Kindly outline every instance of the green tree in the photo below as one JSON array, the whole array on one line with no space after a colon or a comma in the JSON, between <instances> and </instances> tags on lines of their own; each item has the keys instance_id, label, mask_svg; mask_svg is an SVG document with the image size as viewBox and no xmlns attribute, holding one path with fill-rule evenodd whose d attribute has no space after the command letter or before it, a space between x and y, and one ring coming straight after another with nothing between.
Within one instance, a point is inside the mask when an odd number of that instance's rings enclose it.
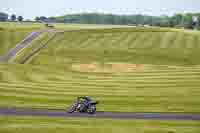
<instances>
[{"instance_id":1,"label":"green tree","mask_svg":"<svg viewBox=\"0 0 200 133\"><path fill-rule=\"evenodd\" d=\"M12 14L10 19L13 21L16 21L17 18L15 14Z\"/></svg>"},{"instance_id":2,"label":"green tree","mask_svg":"<svg viewBox=\"0 0 200 133\"><path fill-rule=\"evenodd\" d=\"M37 17L35 17L35 21L37 22L41 20L40 19L37 15Z\"/></svg>"},{"instance_id":3,"label":"green tree","mask_svg":"<svg viewBox=\"0 0 200 133\"><path fill-rule=\"evenodd\" d=\"M18 16L17 20L20 22L24 21L23 20L23 16Z\"/></svg>"},{"instance_id":4,"label":"green tree","mask_svg":"<svg viewBox=\"0 0 200 133\"><path fill-rule=\"evenodd\" d=\"M185 13L184 18L183 26L186 28L192 29L193 27L193 18L192 14L186 14Z\"/></svg>"}]
</instances>

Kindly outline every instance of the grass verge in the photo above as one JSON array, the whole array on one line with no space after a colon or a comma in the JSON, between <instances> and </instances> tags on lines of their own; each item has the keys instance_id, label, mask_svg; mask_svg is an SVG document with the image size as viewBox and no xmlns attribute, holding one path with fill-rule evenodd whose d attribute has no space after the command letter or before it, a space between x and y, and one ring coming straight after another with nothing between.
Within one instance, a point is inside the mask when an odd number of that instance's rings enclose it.
<instances>
[{"instance_id":1,"label":"grass verge","mask_svg":"<svg viewBox=\"0 0 200 133\"><path fill-rule=\"evenodd\" d=\"M94 133L92 132L99 133L199 133L200 131L200 123L197 121L153 121L147 120L149 121L139 120L120 120L98 119L94 119L62 118L58 118L36 117L12 117L0 116L0 132L7 133L36 133L34 132L41 133L47 132L50 133L67 133L65 132L72 133L81 133L87 131L87 133Z\"/></svg>"}]
</instances>

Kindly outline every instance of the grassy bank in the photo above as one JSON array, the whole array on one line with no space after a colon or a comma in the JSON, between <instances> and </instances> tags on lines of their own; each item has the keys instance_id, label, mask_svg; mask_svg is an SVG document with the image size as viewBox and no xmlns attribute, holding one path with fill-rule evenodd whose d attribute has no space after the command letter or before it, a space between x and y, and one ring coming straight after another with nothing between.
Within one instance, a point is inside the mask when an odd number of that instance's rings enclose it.
<instances>
[{"instance_id":1,"label":"grassy bank","mask_svg":"<svg viewBox=\"0 0 200 133\"><path fill-rule=\"evenodd\" d=\"M1 31L0 29L0 48L1 46L0 51L0 55L4 55L5 54L18 43L22 41L30 32L31 31Z\"/></svg>"},{"instance_id":2,"label":"grassy bank","mask_svg":"<svg viewBox=\"0 0 200 133\"><path fill-rule=\"evenodd\" d=\"M196 34L185 32L167 29L151 28L120 28L122 29L96 30L88 30L69 32L65 32L65 34L61 34L54 39L54 41L50 42L49 47L41 52L38 57L33 59L32 64L38 64L36 63L45 64L63 64L77 62L83 63L94 62L128 62L142 64L153 64L157 65L162 64L167 65L191 65L200 64L199 58L200 56L199 52L200 36L195 32Z\"/></svg>"},{"instance_id":3,"label":"grassy bank","mask_svg":"<svg viewBox=\"0 0 200 133\"><path fill-rule=\"evenodd\" d=\"M154 121L132 120L117 120L101 119L97 120L93 119L83 119L61 118L29 117L2 117L1 115L0 120L0 132L9 133L34 133L36 132L41 133L45 132L52 133L58 132L59 133L64 133L68 132L73 133L80 133L84 131L87 131L88 133L92 132L101 133L125 133L123 132L130 133L199 133L200 131L200 124L199 122L191 121Z\"/></svg>"},{"instance_id":4,"label":"grassy bank","mask_svg":"<svg viewBox=\"0 0 200 133\"><path fill-rule=\"evenodd\" d=\"M14 47L23 40L27 36L32 32L35 30L41 29L42 27L42 25L40 24L22 23L0 22L0 54L1 56L7 53L10 49Z\"/></svg>"},{"instance_id":5,"label":"grassy bank","mask_svg":"<svg viewBox=\"0 0 200 133\"><path fill-rule=\"evenodd\" d=\"M85 30L70 32L66 32L57 36L54 40L50 42L46 48L41 51L25 65L11 64L4 64L0 65L0 106L13 107L11 106L24 107L43 108L66 109L66 106L70 105L77 96L82 96L89 95L94 97L101 102L97 110L106 111L141 112L200 112L199 103L200 90L199 89L200 85L199 81L200 79L199 42L200 40L198 32L191 33L187 31L183 32L180 30L154 28L119 28L117 29L101 29ZM44 38L38 38L37 43L44 41ZM34 45L27 49L31 50Z\"/></svg>"}]
</instances>

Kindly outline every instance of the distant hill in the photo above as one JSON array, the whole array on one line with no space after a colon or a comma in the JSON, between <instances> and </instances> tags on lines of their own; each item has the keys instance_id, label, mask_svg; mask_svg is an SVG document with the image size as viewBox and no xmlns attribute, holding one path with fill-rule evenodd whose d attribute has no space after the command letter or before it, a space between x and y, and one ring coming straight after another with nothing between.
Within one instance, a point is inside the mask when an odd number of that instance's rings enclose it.
<instances>
[{"instance_id":1,"label":"distant hill","mask_svg":"<svg viewBox=\"0 0 200 133\"><path fill-rule=\"evenodd\" d=\"M83 13L81 14L73 14L56 17L51 17L51 19L55 19L60 22L73 23L79 23L96 24L151 24L153 18L154 21L155 20L153 23L157 21L160 21L160 18L158 17L143 15L117 15L109 14L91 13Z\"/></svg>"},{"instance_id":2,"label":"distant hill","mask_svg":"<svg viewBox=\"0 0 200 133\"><path fill-rule=\"evenodd\" d=\"M200 13L195 13L197 14L192 13L182 14L176 14L173 16L158 16L140 15L141 14L133 15L115 15L111 14L91 13L83 13L81 14L71 14L62 16L54 17L52 17L48 18L52 20L52 21L68 23L72 23L91 24L107 24L126 25L148 25L166 27L180 27L191 28L196 28L200 26ZM195 17L197 21L194 24L193 18Z\"/></svg>"}]
</instances>

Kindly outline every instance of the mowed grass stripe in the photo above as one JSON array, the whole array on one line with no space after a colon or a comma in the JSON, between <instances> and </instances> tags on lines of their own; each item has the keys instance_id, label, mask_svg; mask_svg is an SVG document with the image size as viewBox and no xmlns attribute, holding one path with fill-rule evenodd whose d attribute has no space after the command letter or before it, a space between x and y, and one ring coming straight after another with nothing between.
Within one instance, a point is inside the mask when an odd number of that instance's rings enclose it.
<instances>
[{"instance_id":1,"label":"mowed grass stripe","mask_svg":"<svg viewBox=\"0 0 200 133\"><path fill-rule=\"evenodd\" d=\"M194 76L190 77L144 77L128 78L124 77L112 79L106 79L102 78L100 79L92 78L94 79L90 78L83 79L79 78L81 79L73 78L68 78L62 77L64 78L58 78L58 84L59 82L61 83L77 81L80 82L78 81L90 82L90 80L95 80L95 82L115 82L115 81L128 83L130 82L134 83L135 82L152 82L156 81L161 82L167 81L165 82L176 82L189 81L187 82L198 81L200 78L200 76ZM52 77L54 76L49 76L49 81L53 82L54 82L54 79L51 81L51 77ZM33 76L30 76L26 78L32 78L34 82L34 78ZM40 83L45 82L45 80L40 81L41 80L37 80L39 81L42 82ZM42 78L43 77L39 78L42 79ZM67 80L64 80L65 79Z\"/></svg>"},{"instance_id":2,"label":"mowed grass stripe","mask_svg":"<svg viewBox=\"0 0 200 133\"><path fill-rule=\"evenodd\" d=\"M78 47L81 48L86 48L90 47L93 43L97 41L97 38L95 37L93 37L89 35L87 40L81 44L82 45Z\"/></svg>"},{"instance_id":3,"label":"mowed grass stripe","mask_svg":"<svg viewBox=\"0 0 200 133\"><path fill-rule=\"evenodd\" d=\"M0 80L13 81L18 81L19 80L17 75L11 72L7 71L5 72L0 72Z\"/></svg>"},{"instance_id":4,"label":"mowed grass stripe","mask_svg":"<svg viewBox=\"0 0 200 133\"><path fill-rule=\"evenodd\" d=\"M99 45L95 45L98 47L95 47L103 50L109 50L107 49L111 46L109 45L113 43L113 42L114 41L119 38L122 37L123 38L124 37L126 33L122 33L119 37L119 34L117 33L113 34L110 34L106 35L106 34L102 37L105 39L101 39L103 40L98 43L97 44ZM119 42L116 42L115 45L116 48L118 48L119 44ZM112 43L111 40L112 40L113 40Z\"/></svg>"},{"instance_id":5,"label":"mowed grass stripe","mask_svg":"<svg viewBox=\"0 0 200 133\"><path fill-rule=\"evenodd\" d=\"M146 81L157 81L155 80L162 81L164 80L169 81L178 81L176 82L183 81L195 81L199 79L200 77L200 75L199 74L193 75L172 75L168 75L166 72L166 75L140 75L124 76L117 77L115 76L103 77L89 76L82 76L74 78L73 77L61 76L63 75L55 77L57 78L53 78L54 77L56 76L49 74L51 75L45 75L41 74L33 73L29 75L25 75L24 74L25 78L18 76L16 75L18 74L10 73L8 76L8 73L3 73L1 76L2 80L7 81L13 81L22 80L26 81L26 79L28 80L41 82L41 83L49 80L53 79L58 79L60 83L76 81L83 81L85 82L90 80L94 80L97 82L104 82L121 81L128 82L141 81L145 80ZM35 80L36 79L38 80Z\"/></svg>"},{"instance_id":6,"label":"mowed grass stripe","mask_svg":"<svg viewBox=\"0 0 200 133\"><path fill-rule=\"evenodd\" d=\"M112 81L104 80L97 80L99 81L93 80L93 82L91 82L89 81L93 79L83 80L69 79L71 80L61 81L56 81L50 80L41 82L37 82L37 80L33 81L25 82L15 82L11 81L7 83L3 83L2 81L1 85L10 84L16 85L21 84L27 85L28 84L32 85L37 84L41 84L41 85L46 84L48 85L46 86L52 85L56 86L57 85L70 86L70 85L74 86L78 85L89 86L101 86L105 87L114 86L141 86L156 85L156 84L160 85L164 85L169 84L169 86L173 85L174 84L178 86L179 85L192 85L192 84L196 86L199 85L198 79L193 79L187 80L189 79L181 80L183 79L177 80L167 80L169 79L163 80L155 80L157 79L151 80L147 80L149 81L143 80L110 80Z\"/></svg>"},{"instance_id":7,"label":"mowed grass stripe","mask_svg":"<svg viewBox=\"0 0 200 133\"><path fill-rule=\"evenodd\" d=\"M99 45L98 44L98 49L102 49L102 50L106 48L109 48L112 43L119 37L120 37L118 33L111 33L107 34L103 34L102 33L101 38L105 38L103 39L103 43Z\"/></svg>"},{"instance_id":8,"label":"mowed grass stripe","mask_svg":"<svg viewBox=\"0 0 200 133\"><path fill-rule=\"evenodd\" d=\"M90 48L90 47L94 49L94 50L98 48L98 49L102 49L102 50L106 47L107 48L109 44L110 43L111 43L113 39L117 37L117 35L115 32L114 34L110 33L108 34L101 34L103 35L100 34L97 36L95 42L91 43L93 44L88 44L90 45L86 48ZM100 41L99 43L97 42Z\"/></svg>"},{"instance_id":9,"label":"mowed grass stripe","mask_svg":"<svg viewBox=\"0 0 200 133\"><path fill-rule=\"evenodd\" d=\"M36 72L37 71L33 71L33 75L35 73L41 75L41 74L52 75L57 74L61 76L67 77L71 77L71 75L77 76L76 77L76 78L80 77L84 77L105 78L105 79L109 78L122 77L131 77L129 78L134 77L132 78L137 77L160 76L182 76L198 75L200 74L200 70L196 69L192 69L190 70L186 69L180 70L176 69L178 70L170 70L172 71L166 70L165 71L163 70L141 71L137 71L130 73L94 73L87 72L69 71L65 71L57 73L55 70L55 72L53 71L44 70ZM9 72L12 73L19 73L19 74L24 72L24 73L28 72L27 68L26 70L22 70L18 72L12 71ZM6 75L7 72L3 71L0 71L1 73ZM23 75L18 75L19 77ZM66 73L63 73L64 72Z\"/></svg>"},{"instance_id":10,"label":"mowed grass stripe","mask_svg":"<svg viewBox=\"0 0 200 133\"><path fill-rule=\"evenodd\" d=\"M159 38L159 34L161 33L156 33L152 34L154 33L149 33L149 39L145 40L146 41L143 47L144 48L153 48L153 45L156 45L156 47L159 46L159 40L158 42ZM155 42L156 42L156 43L155 44Z\"/></svg>"},{"instance_id":11,"label":"mowed grass stripe","mask_svg":"<svg viewBox=\"0 0 200 133\"><path fill-rule=\"evenodd\" d=\"M116 99L120 100L118 97L120 96L121 99L129 99L131 96L133 99L129 101L135 101L134 97L137 98L142 99L145 97L150 100L151 98L155 100L157 99L158 101L156 102L159 102L160 99L163 99L175 102L178 101L184 104L184 102L182 102L182 99L177 99L177 96L181 96L187 99L184 100L190 100L192 101L197 100L196 102L198 103L199 101L197 97L200 96L195 93L191 92L186 95L183 94L185 93L176 93L178 92L173 93L173 91L167 92L162 92L152 93L149 91L148 93L144 95L144 94L136 92L137 93L132 92L131 94L131 92L123 94L122 94L115 92L113 94L111 93L90 93L91 95L95 97L101 97L107 99ZM17 91L10 91L6 90L5 92L3 89L1 94L0 92L0 96L4 97L6 96L10 97L13 96L13 100L15 98L28 98L33 99L38 98L46 100L50 99L52 100L63 100L68 99L73 97L76 98L77 94L76 92L72 93L61 93L57 92L57 94L53 94L49 92L37 91L37 92L33 90L31 91L21 91L23 90ZM87 92L83 92L83 91L78 95L81 96L88 95L89 93ZM170 97L174 99L168 99L166 98L171 98ZM195 96L191 98L190 96ZM187 89L186 92L188 92ZM54 101L56 102L58 101ZM21 93L18 93L19 92Z\"/></svg>"},{"instance_id":12,"label":"mowed grass stripe","mask_svg":"<svg viewBox=\"0 0 200 133\"><path fill-rule=\"evenodd\" d=\"M91 42L91 39L89 35L85 35L87 36L82 40L81 41L78 45L75 46L76 47L77 46L77 48L83 48L83 47ZM78 39L78 38L77 37L77 39Z\"/></svg>"},{"instance_id":13,"label":"mowed grass stripe","mask_svg":"<svg viewBox=\"0 0 200 133\"><path fill-rule=\"evenodd\" d=\"M60 44L62 43L63 45L64 40L67 39L69 38L67 38L62 34L60 34L56 36L55 39L54 38L51 42L51 45L48 45L48 48L41 51L42 54L44 50L47 54L47 52L51 52L56 53L57 50L61 48L59 47L63 47L64 46ZM54 50L53 52L52 48L53 46ZM65 42L64 45L65 47Z\"/></svg>"},{"instance_id":14,"label":"mowed grass stripe","mask_svg":"<svg viewBox=\"0 0 200 133\"><path fill-rule=\"evenodd\" d=\"M162 42L161 40L160 48L169 48L173 46L173 43L176 37L177 33L175 32L165 32L164 34L163 32Z\"/></svg>"},{"instance_id":15,"label":"mowed grass stripe","mask_svg":"<svg viewBox=\"0 0 200 133\"><path fill-rule=\"evenodd\" d=\"M149 43L152 43L153 33L149 32L144 34L143 40L141 40L141 45L136 45L135 49L136 48L148 48L149 47ZM156 32L155 34L157 34Z\"/></svg>"},{"instance_id":16,"label":"mowed grass stripe","mask_svg":"<svg viewBox=\"0 0 200 133\"><path fill-rule=\"evenodd\" d=\"M75 74L72 75L77 77L75 78L74 78L69 74L71 73L66 73L65 75L59 74L55 77L60 77L57 79L63 79L63 81L72 80L78 80L78 79L82 80L86 79L91 80L111 80L127 80L144 79L156 79L154 80L161 79L186 79L199 78L200 72L190 72L192 73L186 72L176 72L170 73L167 72L163 73L136 73L120 75L96 75L90 74L92 75L86 74L81 75ZM21 79L22 80L24 79L22 74L21 76L20 76L13 72L1 72L1 78L7 80L8 82L10 78L16 81ZM54 73L30 73L32 74L28 74L24 75L24 76L28 78L32 78L36 75L37 76L39 76L40 81L43 82L43 77L47 77L46 78L54 76Z\"/></svg>"},{"instance_id":17,"label":"mowed grass stripe","mask_svg":"<svg viewBox=\"0 0 200 133\"><path fill-rule=\"evenodd\" d=\"M88 77L86 76L74 78L72 77L58 77L58 79L62 82L73 80L84 80L82 81L88 80L103 81L111 81L116 80L114 81L123 80L121 81L126 80L131 80L129 81L133 80L137 81L146 80L166 80L164 79L169 80L191 80L195 79L198 80L199 76L200 75L194 76L192 76L187 78L187 76L185 75L186 77L178 77L180 76L176 77L177 76L171 77L167 77L169 76L165 77L167 76L163 77L158 75L158 77L149 75L145 76L143 75L142 77L141 75L137 77L136 76L138 75L135 75L135 77L108 77L105 78L101 77L96 78L95 75L93 78L92 76ZM50 78L54 76L52 75L48 75L47 78L52 79ZM34 76L29 75L31 76L27 76L31 78L32 77ZM43 78L42 74L41 77L42 78ZM41 82L45 82L43 81L41 80ZM64 78L66 79L63 79Z\"/></svg>"},{"instance_id":18,"label":"mowed grass stripe","mask_svg":"<svg viewBox=\"0 0 200 133\"><path fill-rule=\"evenodd\" d=\"M198 36L198 40L199 41L195 42L198 46L199 49L200 47L200 36Z\"/></svg>"},{"instance_id":19,"label":"mowed grass stripe","mask_svg":"<svg viewBox=\"0 0 200 133\"><path fill-rule=\"evenodd\" d=\"M106 37L103 37L99 35L100 36L97 36L95 41L93 41L93 43L89 45L90 47L90 48L94 49L95 48L99 48L103 49L104 47L104 43L106 39Z\"/></svg>"},{"instance_id":20,"label":"mowed grass stripe","mask_svg":"<svg viewBox=\"0 0 200 133\"><path fill-rule=\"evenodd\" d=\"M181 87L185 87L183 86L192 87L198 87L200 84L198 81L198 80L194 81L190 81L184 82L185 81L180 82L174 81L152 81L146 82L140 81L134 82L136 81L130 82L119 81L111 82L92 82L94 83L86 82L67 82L60 83L62 82L53 82L49 81L49 82L40 83L42 85L38 85L38 86L45 87L45 84L50 87L53 86L64 87L62 88L69 87L75 87L79 88L83 87L85 89L84 87L88 87L88 89L92 87L96 88L98 87L103 89L104 88L111 89L108 87L115 87L116 89L120 87L131 88L129 87L136 88L143 88L160 87L174 87L172 88ZM34 82L38 84L40 82ZM34 85L33 87L37 87L37 85L36 86ZM17 87L16 83L12 83L15 84ZM6 85L4 86L8 86L10 85ZM11 82L10 84L12 84Z\"/></svg>"},{"instance_id":21,"label":"mowed grass stripe","mask_svg":"<svg viewBox=\"0 0 200 133\"><path fill-rule=\"evenodd\" d=\"M33 92L32 91L36 92L51 93L51 94L56 93L62 94L63 93L69 94L72 93L77 93L77 91L79 91L83 89L84 89L84 87L82 88L78 88L75 86L71 86L70 88L68 87L63 86L59 88L56 88L55 90L55 86L47 86L49 87L42 86L44 87L38 86L19 86L5 85L0 87L0 90L7 92L18 91L24 91L29 92L29 91ZM113 93L113 91L115 91L114 93L126 93L135 91L135 88L126 88L129 90L119 89L121 88L116 88L106 89L102 87L103 88L99 88L91 89L91 86L89 86L89 89L86 89L85 92L92 93ZM148 88L151 89L153 88ZM181 88L183 88L182 86ZM193 88L194 90L194 87Z\"/></svg>"},{"instance_id":22,"label":"mowed grass stripe","mask_svg":"<svg viewBox=\"0 0 200 133\"><path fill-rule=\"evenodd\" d=\"M128 43L128 48L130 49L134 49L134 47L138 40L138 38L142 36L139 36L142 34L138 32L135 32L137 33L133 33L135 34L132 38Z\"/></svg>"},{"instance_id":23,"label":"mowed grass stripe","mask_svg":"<svg viewBox=\"0 0 200 133\"><path fill-rule=\"evenodd\" d=\"M133 41L136 39L137 33L136 35L133 31L133 33L127 33L126 39L125 37L124 40L121 40L122 45L125 46L127 47L123 47L129 49L130 45L132 42ZM113 46L114 46L114 45L113 44Z\"/></svg>"},{"instance_id":24,"label":"mowed grass stripe","mask_svg":"<svg viewBox=\"0 0 200 133\"><path fill-rule=\"evenodd\" d=\"M160 33L157 34L157 38L156 36L155 39L154 38L153 43L151 47L149 48L156 49L158 48L161 49L162 40L165 33L158 32Z\"/></svg>"},{"instance_id":25,"label":"mowed grass stripe","mask_svg":"<svg viewBox=\"0 0 200 133\"><path fill-rule=\"evenodd\" d=\"M69 45L67 45L67 48L73 48L77 45L78 45L84 40L85 40L86 37L87 39L87 35L83 34L83 35L80 33L76 34L73 34L71 41L70 39L68 43L67 39L65 42ZM68 36L69 38L72 36ZM62 43L61 46L63 45ZM63 48L62 46L61 48ZM81 37L78 37L79 36Z\"/></svg>"},{"instance_id":26,"label":"mowed grass stripe","mask_svg":"<svg viewBox=\"0 0 200 133\"><path fill-rule=\"evenodd\" d=\"M173 33L170 33L173 35L168 38L166 38L168 41L167 45L166 43L166 48L172 48L177 44L175 42L177 38L177 35L180 33L176 32Z\"/></svg>"},{"instance_id":27,"label":"mowed grass stripe","mask_svg":"<svg viewBox=\"0 0 200 133\"><path fill-rule=\"evenodd\" d=\"M125 40L125 45L126 43L129 50L132 49L132 44L134 44L134 43L138 37L139 35L139 33L130 33L128 38L129 39Z\"/></svg>"},{"instance_id":28,"label":"mowed grass stripe","mask_svg":"<svg viewBox=\"0 0 200 133\"><path fill-rule=\"evenodd\" d=\"M177 81L170 80L164 81L165 80L161 81L134 81L133 79L132 83L130 80L130 82L126 81L127 82L122 81L108 82L104 81L106 82L100 81L102 82L92 82L94 83L86 82L87 83L83 82L59 82L61 83L57 82L50 81L48 82L44 82L47 84L53 84L57 85L61 84L67 86L92 86L96 87L97 86L102 87L119 86L123 86L121 87L125 86L140 87L157 86L164 87L168 85L171 86L175 87L176 86L184 86L184 85L189 87L190 86L199 86L200 84L198 79L196 80L195 80L187 81L189 80ZM102 84L99 84L100 83Z\"/></svg>"},{"instance_id":29,"label":"mowed grass stripe","mask_svg":"<svg viewBox=\"0 0 200 133\"><path fill-rule=\"evenodd\" d=\"M0 38L1 36L0 40L2 44L7 44L8 43L8 39L9 41L12 35L12 33L0 31ZM6 49L6 51L9 47L9 45L4 45L0 47L2 48L0 49Z\"/></svg>"},{"instance_id":30,"label":"mowed grass stripe","mask_svg":"<svg viewBox=\"0 0 200 133\"><path fill-rule=\"evenodd\" d=\"M185 99L193 101L194 101L195 99L197 104L199 101L198 97L199 95L194 92L188 92L186 89L186 91L182 93L174 92L173 94L173 90L169 92L162 91L164 92L162 92L160 91L156 93L153 93L149 91L143 91L143 93L134 92L122 93L121 94L117 92L110 93L90 92L85 92L81 91L79 95L80 96L90 95L95 97L99 97L107 99L111 99L123 98L129 99L131 101L137 100L133 98L142 98L146 97L146 101L151 100L151 98L154 98L158 100L159 102L159 98L167 100L167 98L173 98L172 100L168 99L170 101L178 102L178 101L184 104L181 100L182 99L177 99L177 96L180 96L185 98ZM66 99L74 97L74 100L77 96L77 93L75 92L65 92L61 93L57 92L55 93L40 91L29 90L29 91L20 90L16 91L10 90L12 91L6 90L7 91L2 90L2 92L0 95L0 96L4 97L6 96L10 97L13 96L13 100L15 98L31 98L29 99L35 98L40 98L45 100L49 99L54 100L66 100ZM133 99L131 100L128 98L132 97ZM148 94L143 94L145 92ZM187 94L187 95L185 94L186 92ZM190 97L193 96L192 98ZM56 102L58 101L54 101Z\"/></svg>"},{"instance_id":31,"label":"mowed grass stripe","mask_svg":"<svg viewBox=\"0 0 200 133\"><path fill-rule=\"evenodd\" d=\"M165 33L159 32L154 34L156 35L152 37L154 38L153 39L151 43L152 43L149 48L155 49L158 48L160 49L161 47L162 40ZM153 34L153 33L152 32L152 34Z\"/></svg>"},{"instance_id":32,"label":"mowed grass stripe","mask_svg":"<svg viewBox=\"0 0 200 133\"><path fill-rule=\"evenodd\" d=\"M73 36L68 36L70 37L63 35L65 34L56 35L59 36L55 38L59 41L55 42L52 42L50 46L49 44L49 48L46 50L50 49L48 50L58 50L63 48L67 48L69 44L68 41L69 43L72 39L73 41Z\"/></svg>"},{"instance_id":33,"label":"mowed grass stripe","mask_svg":"<svg viewBox=\"0 0 200 133\"><path fill-rule=\"evenodd\" d=\"M62 40L64 41L62 41L58 44L60 45L59 49L67 48L71 47L70 43L71 45L72 41L73 43L75 39L76 41L77 35L74 33L65 33L63 36L66 38ZM52 44L50 48L53 49L57 48L56 47L54 44L52 47Z\"/></svg>"},{"instance_id":34,"label":"mowed grass stripe","mask_svg":"<svg viewBox=\"0 0 200 133\"><path fill-rule=\"evenodd\" d=\"M14 90L2 89L1 87L0 91L1 89L1 93L0 95L3 95L4 96L8 94L8 95L10 94L12 95L13 93L21 95L22 94L29 95L33 97L36 96L44 96L42 95L52 97L57 97L61 98L60 97L64 98L71 95L72 96L76 96L77 94L78 93L74 91L74 92L67 91L63 92L53 91L55 92L51 91L47 91L37 90L31 89L33 90L22 89L18 89ZM94 91L95 92L89 91L82 91L78 94L81 95L85 95L92 94L98 96L109 96L113 95L118 96L123 96L128 95L127 92L116 92L118 91L114 92L108 92L104 91L100 92ZM131 93L130 91L129 93ZM132 93L134 93L133 91Z\"/></svg>"},{"instance_id":35,"label":"mowed grass stripe","mask_svg":"<svg viewBox=\"0 0 200 133\"><path fill-rule=\"evenodd\" d=\"M143 46L145 42L145 39L149 37L148 36L147 33L141 33L143 34L139 33L137 34L139 34L134 42L134 44L133 42L131 46L130 44L130 48L141 48L141 46Z\"/></svg>"},{"instance_id":36,"label":"mowed grass stripe","mask_svg":"<svg viewBox=\"0 0 200 133\"><path fill-rule=\"evenodd\" d=\"M110 78L117 77L124 77L141 76L158 76L167 75L172 76L185 75L200 74L200 70L196 69L198 70L191 69L193 70L180 70L174 71L176 70L172 71L167 70L163 71L165 70L156 71L158 70L147 71L139 72L141 71L129 73L97 73L81 72L75 72L77 71L70 73L72 72L66 72L66 77L67 75L67 74L71 74L75 76L79 76L84 77L82 76L91 77L107 78L112 77ZM82 75L79 75L80 74Z\"/></svg>"},{"instance_id":37,"label":"mowed grass stripe","mask_svg":"<svg viewBox=\"0 0 200 133\"><path fill-rule=\"evenodd\" d=\"M174 48L183 48L185 41L185 34L183 33L177 33L177 37L174 43L173 49Z\"/></svg>"},{"instance_id":38,"label":"mowed grass stripe","mask_svg":"<svg viewBox=\"0 0 200 133\"><path fill-rule=\"evenodd\" d=\"M117 45L114 45L118 48L123 49L127 49L127 44L123 42L126 40L127 40L129 34L130 34L132 33L123 32L125 33L120 33L120 34L114 43ZM113 44L112 46L114 46Z\"/></svg>"},{"instance_id":39,"label":"mowed grass stripe","mask_svg":"<svg viewBox=\"0 0 200 133\"><path fill-rule=\"evenodd\" d=\"M12 89L6 89L0 88L1 89L1 93L0 96L10 96L14 94L17 95L19 95L20 98L22 96L38 97L38 96L43 97L44 95L44 98L48 96L49 98L53 97L57 97L63 99L64 99L69 96L76 96L78 91L80 91L79 96L80 95L82 96L87 95L98 96L105 97L103 96L112 97L120 97L124 96L141 97L147 97L145 98L152 97L171 97L182 96L190 98L190 96L195 96L196 98L196 100L199 95L200 94L196 94L200 92L200 91L190 91L189 89L183 88L179 88L182 89L183 89L182 92L172 90L168 91L159 91L155 93L152 94L151 91L147 90L141 90L139 91L135 89L127 91L113 90L115 92L109 92L104 90L100 91L81 91L80 90L74 91L63 91L65 92L59 91L52 91L42 90L26 89L22 89L22 88L14 90ZM148 94L143 94L145 92ZM193 86L192 89L194 89ZM188 94L185 94L186 93Z\"/></svg>"},{"instance_id":40,"label":"mowed grass stripe","mask_svg":"<svg viewBox=\"0 0 200 133\"><path fill-rule=\"evenodd\" d=\"M183 37L181 42L181 46L178 48L183 48L183 49L187 48L188 36L190 35L183 33Z\"/></svg>"},{"instance_id":41,"label":"mowed grass stripe","mask_svg":"<svg viewBox=\"0 0 200 133\"><path fill-rule=\"evenodd\" d=\"M12 85L4 85L0 87L0 90L6 92L14 92L18 91L18 92L22 91L27 92L34 92L51 93L49 94L57 93L61 94L63 93L68 94L73 93L77 93L77 91L78 91L82 92L84 88L84 92L91 93L89 94L95 93L118 94L127 94L132 92L133 93L138 94L136 93L141 93L141 95L144 91L146 92L150 92L155 89L157 89L157 93L156 91L155 94L161 92L165 92L165 94L173 92L174 93L180 93L178 94L185 93L186 90L188 95L190 93L196 93L198 96L200 91L198 88L198 86L195 87L194 85L188 88L187 86L176 86L176 89L175 91L173 87L167 86L163 87L159 89L155 87L150 87L146 88L131 86L112 86L108 89L102 85L102 86L99 87L95 86L77 86L79 85L71 86L62 85L58 86L60 88L55 88L55 85L42 86L40 85L31 85L27 86L17 85L15 86L11 84ZM177 89L181 89L181 91L177 90ZM122 87L124 88L122 89L121 87ZM147 94L148 96L148 93Z\"/></svg>"},{"instance_id":42,"label":"mowed grass stripe","mask_svg":"<svg viewBox=\"0 0 200 133\"><path fill-rule=\"evenodd\" d=\"M90 48L94 49L99 47L100 46L101 48L101 45L103 49L102 43L105 41L106 38L100 34L95 34L97 35L93 38L95 38L91 44L87 44L90 45L86 48Z\"/></svg>"},{"instance_id":43,"label":"mowed grass stripe","mask_svg":"<svg viewBox=\"0 0 200 133\"><path fill-rule=\"evenodd\" d=\"M190 35L187 35L186 39L187 37L185 46L186 50L188 48L194 48L195 46L195 41L194 43L195 39L194 36Z\"/></svg>"},{"instance_id":44,"label":"mowed grass stripe","mask_svg":"<svg viewBox=\"0 0 200 133\"><path fill-rule=\"evenodd\" d=\"M76 47L80 48L81 45L86 41L88 40L86 39L90 39L89 38L88 34L84 34L86 35L82 35L81 37L77 36L78 37L74 39L78 40L73 43L72 41L73 45L71 46L74 48L78 48Z\"/></svg>"},{"instance_id":45,"label":"mowed grass stripe","mask_svg":"<svg viewBox=\"0 0 200 133\"><path fill-rule=\"evenodd\" d=\"M199 46L200 44L200 36L196 35L194 37L194 43L193 41L194 45L195 50L196 49L200 48Z\"/></svg>"}]
</instances>

